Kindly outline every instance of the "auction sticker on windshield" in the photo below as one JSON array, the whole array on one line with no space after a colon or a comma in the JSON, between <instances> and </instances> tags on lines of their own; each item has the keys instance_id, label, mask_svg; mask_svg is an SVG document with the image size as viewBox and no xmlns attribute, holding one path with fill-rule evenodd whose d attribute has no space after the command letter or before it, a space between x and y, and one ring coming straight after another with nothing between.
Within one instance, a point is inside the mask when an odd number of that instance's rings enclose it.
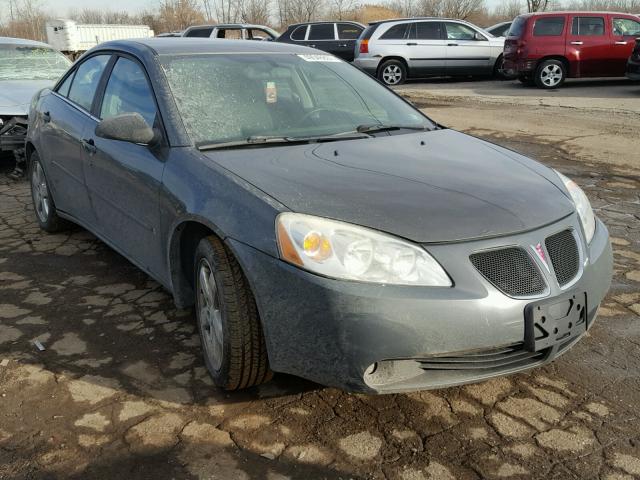
<instances>
[{"instance_id":1,"label":"auction sticker on windshield","mask_svg":"<svg viewBox=\"0 0 640 480\"><path fill-rule=\"evenodd\" d=\"M308 62L334 62L338 63L342 60L336 57L331 55L317 54L298 54L297 56Z\"/></svg>"}]
</instances>

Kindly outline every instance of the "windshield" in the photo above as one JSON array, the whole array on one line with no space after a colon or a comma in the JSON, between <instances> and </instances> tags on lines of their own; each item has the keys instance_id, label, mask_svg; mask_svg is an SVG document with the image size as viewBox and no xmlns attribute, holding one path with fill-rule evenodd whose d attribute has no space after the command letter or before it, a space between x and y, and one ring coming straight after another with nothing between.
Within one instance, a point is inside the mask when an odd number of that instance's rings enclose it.
<instances>
[{"instance_id":1,"label":"windshield","mask_svg":"<svg viewBox=\"0 0 640 480\"><path fill-rule=\"evenodd\" d=\"M161 57L168 81L186 128L196 145L241 141L251 137L277 137L298 138L337 135L365 130L367 126L402 126L426 129L436 128L434 124L423 115L362 72L333 56L321 54L302 55L290 54L211 54ZM413 131L408 129L394 129L393 134Z\"/></svg>"},{"instance_id":2,"label":"windshield","mask_svg":"<svg viewBox=\"0 0 640 480\"><path fill-rule=\"evenodd\" d=\"M39 46L23 45L14 45L0 44L0 80L57 80L69 67L71 63L66 57L59 52L49 48Z\"/></svg>"}]
</instances>

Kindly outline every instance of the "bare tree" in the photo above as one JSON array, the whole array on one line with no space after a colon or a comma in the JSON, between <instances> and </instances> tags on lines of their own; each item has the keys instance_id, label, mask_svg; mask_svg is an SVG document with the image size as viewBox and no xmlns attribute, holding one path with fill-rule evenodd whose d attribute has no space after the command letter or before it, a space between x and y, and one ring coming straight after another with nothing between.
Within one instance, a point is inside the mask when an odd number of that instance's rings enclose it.
<instances>
[{"instance_id":1,"label":"bare tree","mask_svg":"<svg viewBox=\"0 0 640 480\"><path fill-rule=\"evenodd\" d=\"M527 0L527 4L528 12L535 12L544 11L546 10L549 3L549 0Z\"/></svg>"},{"instance_id":2,"label":"bare tree","mask_svg":"<svg viewBox=\"0 0 640 480\"><path fill-rule=\"evenodd\" d=\"M497 7L494 13L496 20L512 20L516 17L522 13L523 2L520 0L503 0L502 4Z\"/></svg>"},{"instance_id":3,"label":"bare tree","mask_svg":"<svg viewBox=\"0 0 640 480\"><path fill-rule=\"evenodd\" d=\"M277 13L280 26L285 26L293 23L313 21L318 19L326 7L324 0L277 0Z\"/></svg>"},{"instance_id":4,"label":"bare tree","mask_svg":"<svg viewBox=\"0 0 640 480\"><path fill-rule=\"evenodd\" d=\"M9 20L7 24L0 27L0 35L39 40L45 40L45 27L48 17L41 4L41 0L9 0Z\"/></svg>"},{"instance_id":5,"label":"bare tree","mask_svg":"<svg viewBox=\"0 0 640 480\"><path fill-rule=\"evenodd\" d=\"M270 23L271 13L270 15L271 0L239 0L240 6L240 17L243 22L255 24L266 25Z\"/></svg>"},{"instance_id":6,"label":"bare tree","mask_svg":"<svg viewBox=\"0 0 640 480\"><path fill-rule=\"evenodd\" d=\"M330 18L337 20L344 20L348 18L352 18L357 7L356 0L331 0L329 7L329 14Z\"/></svg>"},{"instance_id":7,"label":"bare tree","mask_svg":"<svg viewBox=\"0 0 640 480\"><path fill-rule=\"evenodd\" d=\"M160 0L158 12L158 20L154 29L156 31L166 31L181 30L193 24L204 23L204 16L196 0Z\"/></svg>"}]
</instances>

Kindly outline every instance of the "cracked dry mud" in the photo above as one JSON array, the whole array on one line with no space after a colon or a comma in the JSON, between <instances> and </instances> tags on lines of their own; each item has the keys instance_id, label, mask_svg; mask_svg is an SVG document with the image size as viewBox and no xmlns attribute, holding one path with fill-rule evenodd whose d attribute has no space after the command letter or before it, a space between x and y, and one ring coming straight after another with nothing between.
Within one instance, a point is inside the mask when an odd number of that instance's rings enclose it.
<instances>
[{"instance_id":1,"label":"cracked dry mud","mask_svg":"<svg viewBox=\"0 0 640 480\"><path fill-rule=\"evenodd\" d=\"M585 162L561 145L523 135L483 131L483 135L537 157L568 174L585 188L599 214L610 229L615 251L615 276L612 288L589 335L555 363L524 374L446 390L382 396L351 395L280 374L268 385L230 395L213 388L204 368L192 311L176 311L169 296L153 281L80 227L56 236L39 232L31 212L28 183L5 180L6 162L0 181L0 479L72 478L192 478L196 479L381 478L408 480L497 478L623 479L640 478L640 322L640 171ZM39 352L33 342L38 339L47 349ZM445 116L448 109L441 106L435 114Z\"/></svg>"}]
</instances>

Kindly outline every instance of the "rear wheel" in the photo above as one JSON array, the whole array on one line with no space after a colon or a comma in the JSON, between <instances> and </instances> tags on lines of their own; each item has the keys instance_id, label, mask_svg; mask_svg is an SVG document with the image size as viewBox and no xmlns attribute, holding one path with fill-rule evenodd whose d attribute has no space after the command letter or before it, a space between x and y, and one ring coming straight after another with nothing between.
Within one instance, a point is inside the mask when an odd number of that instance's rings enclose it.
<instances>
[{"instance_id":1,"label":"rear wheel","mask_svg":"<svg viewBox=\"0 0 640 480\"><path fill-rule=\"evenodd\" d=\"M544 89L552 89L560 87L564 82L566 78L566 69L564 63L558 60L552 59L540 63L537 68L534 79L537 86Z\"/></svg>"},{"instance_id":2,"label":"rear wheel","mask_svg":"<svg viewBox=\"0 0 640 480\"><path fill-rule=\"evenodd\" d=\"M47 179L38 154L35 150L30 156L29 167L29 173L31 188L31 194L36 218L41 229L50 233L54 233L65 229L69 227L69 223L58 216L55 204L51 195Z\"/></svg>"},{"instance_id":3,"label":"rear wheel","mask_svg":"<svg viewBox=\"0 0 640 480\"><path fill-rule=\"evenodd\" d=\"M194 262L196 301L196 313L206 366L216 385L227 390L242 389L263 383L271 379L272 373L269 367L265 343L255 301L237 261L216 236L202 238L197 247Z\"/></svg>"},{"instance_id":4,"label":"rear wheel","mask_svg":"<svg viewBox=\"0 0 640 480\"><path fill-rule=\"evenodd\" d=\"M381 65L378 72L378 78L385 84L390 86L399 85L405 82L407 77L407 69L403 62L396 60L388 60Z\"/></svg>"}]
</instances>

